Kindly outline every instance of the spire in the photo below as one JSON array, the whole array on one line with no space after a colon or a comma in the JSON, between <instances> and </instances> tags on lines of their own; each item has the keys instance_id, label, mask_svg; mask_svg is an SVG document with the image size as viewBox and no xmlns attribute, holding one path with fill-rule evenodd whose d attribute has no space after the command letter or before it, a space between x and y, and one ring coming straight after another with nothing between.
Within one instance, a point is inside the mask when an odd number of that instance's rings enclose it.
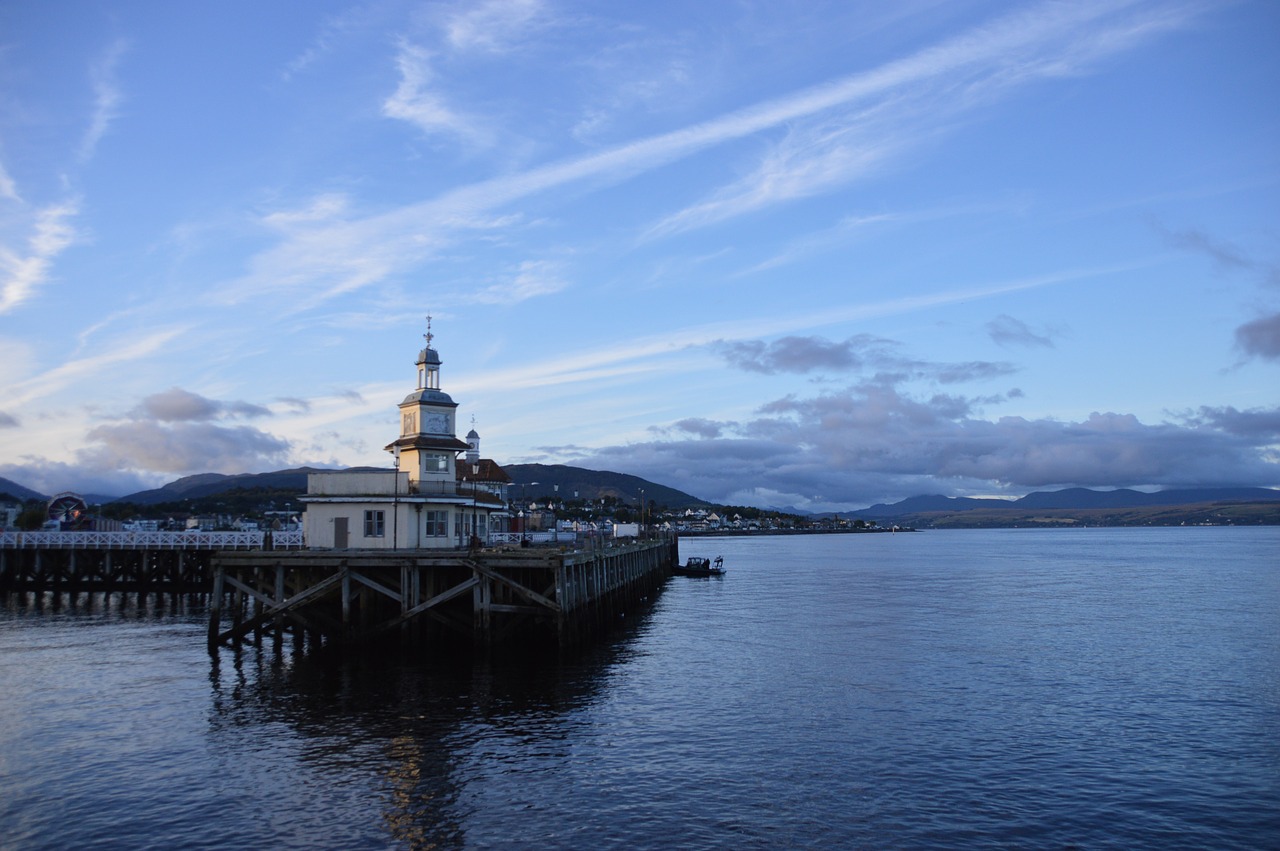
<instances>
[{"instance_id":1,"label":"spire","mask_svg":"<svg viewBox=\"0 0 1280 851\"><path fill-rule=\"evenodd\" d=\"M426 315L427 324L427 332L423 335L427 346L420 351L417 361L418 390L440 390L439 374L441 362L438 354L431 346L434 336L431 329L432 318L430 314Z\"/></svg>"},{"instance_id":2,"label":"spire","mask_svg":"<svg viewBox=\"0 0 1280 851\"><path fill-rule=\"evenodd\" d=\"M474 427L475 425L475 418L472 414L471 421L472 428L466 436L466 441L468 445L468 449L466 455L467 463L472 464L478 464L480 459L480 438Z\"/></svg>"}]
</instances>

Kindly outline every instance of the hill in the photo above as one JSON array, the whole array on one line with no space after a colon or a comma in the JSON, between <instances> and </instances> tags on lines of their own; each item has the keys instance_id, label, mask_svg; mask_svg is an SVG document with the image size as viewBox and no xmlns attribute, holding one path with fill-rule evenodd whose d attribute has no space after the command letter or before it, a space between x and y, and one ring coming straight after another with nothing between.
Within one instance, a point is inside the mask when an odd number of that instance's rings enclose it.
<instances>
[{"instance_id":1,"label":"hill","mask_svg":"<svg viewBox=\"0 0 1280 851\"><path fill-rule=\"evenodd\" d=\"M18 502L23 502L34 499L47 500L49 496L38 493L6 478L0 477L0 500L9 499Z\"/></svg>"},{"instance_id":2,"label":"hill","mask_svg":"<svg viewBox=\"0 0 1280 851\"><path fill-rule=\"evenodd\" d=\"M593 501L611 497L625 504L638 505L643 491L644 501L674 509L710 506L708 502L678 490L631 475L607 471L599 471L566 465L516 464L502 467L512 479L511 496L516 499L544 500L555 495L559 500L569 501L576 498Z\"/></svg>"},{"instance_id":3,"label":"hill","mask_svg":"<svg viewBox=\"0 0 1280 851\"><path fill-rule=\"evenodd\" d=\"M1148 493L1126 489L1099 492L1081 487L1058 491L1033 493L1016 500L984 499L956 499L939 496L914 497L891 505L879 504L848 516L922 527L944 528L1002 527L1017 526L1233 524L1248 525L1280 523L1280 490L1261 488L1229 488L1177 489Z\"/></svg>"},{"instance_id":4,"label":"hill","mask_svg":"<svg viewBox=\"0 0 1280 851\"><path fill-rule=\"evenodd\" d=\"M512 499L538 501L555 496L567 502L574 499L593 500L611 498L625 504L637 504L643 491L645 500L672 508L707 506L706 502L683 492L631 475L560 465L527 464L504 466L513 483L510 492ZM264 473L231 475L201 474L181 478L160 488L143 491L119 498L116 502L149 505L203 500L236 491L253 491L279 499L294 498L305 493L307 473L323 471L316 468L305 467ZM371 470L383 468L359 467L351 470Z\"/></svg>"},{"instance_id":5,"label":"hill","mask_svg":"<svg viewBox=\"0 0 1280 851\"><path fill-rule=\"evenodd\" d=\"M139 492L114 500L139 505L151 505L201 499L237 490L253 490L288 491L295 495L305 494L307 487L307 473L323 471L318 468L304 467L264 473L227 475L210 473L184 477L159 488Z\"/></svg>"}]
</instances>

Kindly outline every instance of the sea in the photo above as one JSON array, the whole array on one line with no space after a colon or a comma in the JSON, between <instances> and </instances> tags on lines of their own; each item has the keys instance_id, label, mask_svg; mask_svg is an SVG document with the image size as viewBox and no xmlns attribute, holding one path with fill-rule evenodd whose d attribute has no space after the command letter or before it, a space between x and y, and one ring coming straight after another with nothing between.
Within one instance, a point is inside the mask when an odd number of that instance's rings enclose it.
<instances>
[{"instance_id":1,"label":"sea","mask_svg":"<svg viewBox=\"0 0 1280 851\"><path fill-rule=\"evenodd\" d=\"M680 555L724 556L724 577L676 577L587 648L568 653L530 647L495 653L435 649L349 654L284 644L208 653L205 614L198 605L131 596L68 603L29 596L0 598L0 847L5 849L922 848L1077 849L1280 849L1280 527L979 530L683 539Z\"/></svg>"}]
</instances>

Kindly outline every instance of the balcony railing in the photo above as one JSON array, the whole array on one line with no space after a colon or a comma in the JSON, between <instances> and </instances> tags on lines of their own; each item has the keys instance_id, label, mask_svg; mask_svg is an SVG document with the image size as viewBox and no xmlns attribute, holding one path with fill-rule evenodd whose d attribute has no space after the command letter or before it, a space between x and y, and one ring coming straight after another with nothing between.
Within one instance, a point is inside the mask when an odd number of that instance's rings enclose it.
<instances>
[{"instance_id":1,"label":"balcony railing","mask_svg":"<svg viewBox=\"0 0 1280 851\"><path fill-rule=\"evenodd\" d=\"M300 549L305 545L302 531L266 532L205 532L197 531L175 532L77 531L2 531L0 535L0 548L149 549L216 550L240 550L263 549L269 537L271 547L277 549Z\"/></svg>"}]
</instances>

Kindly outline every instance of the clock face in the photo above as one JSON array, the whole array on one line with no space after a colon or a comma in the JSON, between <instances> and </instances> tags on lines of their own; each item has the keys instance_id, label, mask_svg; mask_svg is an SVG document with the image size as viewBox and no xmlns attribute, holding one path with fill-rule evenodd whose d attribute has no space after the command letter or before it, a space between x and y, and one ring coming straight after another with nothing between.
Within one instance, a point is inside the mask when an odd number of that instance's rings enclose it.
<instances>
[{"instance_id":1,"label":"clock face","mask_svg":"<svg viewBox=\"0 0 1280 851\"><path fill-rule=\"evenodd\" d=\"M425 432L441 434L448 433L449 429L449 419L447 415L438 413L424 413L422 417L422 430Z\"/></svg>"}]
</instances>

